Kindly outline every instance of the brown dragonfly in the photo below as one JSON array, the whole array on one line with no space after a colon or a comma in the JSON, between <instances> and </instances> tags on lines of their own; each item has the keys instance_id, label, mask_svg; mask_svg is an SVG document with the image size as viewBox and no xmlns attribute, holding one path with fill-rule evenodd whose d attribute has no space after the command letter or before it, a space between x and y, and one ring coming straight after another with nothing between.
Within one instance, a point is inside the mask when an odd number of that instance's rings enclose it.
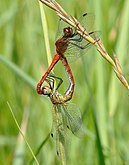
<instances>
[{"instance_id":1,"label":"brown dragonfly","mask_svg":"<svg viewBox=\"0 0 129 165\"><path fill-rule=\"evenodd\" d=\"M77 57L87 52L88 48L92 45L94 44L85 40L81 35L77 33L76 28L74 29L71 27L64 27L62 33L63 31L63 35L55 42L56 50L57 54L55 54L53 59L49 67L46 72L42 77L41 79L37 85L37 90L38 94L44 94L44 88L42 88L42 85L44 81L51 71L55 65L60 60L61 60L64 66L69 78L70 84L65 94L64 93L64 98L68 96L69 96L69 100L71 99L74 91L74 87L75 83L74 82L74 78L70 67L67 61L66 57ZM88 19L89 16L86 12L80 19L81 22L84 22L84 20ZM89 32L88 35L93 38L94 38L95 42L96 42L95 32ZM87 22L86 20L85 22ZM90 18L91 20L91 17ZM86 29L87 31L87 28Z\"/></svg>"}]
</instances>

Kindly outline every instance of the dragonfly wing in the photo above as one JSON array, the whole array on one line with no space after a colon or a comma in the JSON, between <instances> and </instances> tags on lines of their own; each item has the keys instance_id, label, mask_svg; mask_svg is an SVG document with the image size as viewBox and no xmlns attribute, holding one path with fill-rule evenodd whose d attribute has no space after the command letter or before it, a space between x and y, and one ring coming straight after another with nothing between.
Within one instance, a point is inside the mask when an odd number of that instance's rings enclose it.
<instances>
[{"instance_id":1,"label":"dragonfly wing","mask_svg":"<svg viewBox=\"0 0 129 165\"><path fill-rule=\"evenodd\" d=\"M74 28L73 27L75 34L69 41L69 45L65 53L65 56L68 57L68 62L76 61L74 60L81 56L82 55L86 54L87 50L89 50L89 48L94 44L92 44L87 41L82 37L78 34L76 32L76 28ZM96 39L95 35L99 36L98 33L99 32L90 32L92 31L91 28L93 24L94 20L94 15L89 13L86 13L84 14L78 19L81 24L84 28L95 41L96 41ZM59 22L58 28L56 36L56 40L62 37L63 35L63 31L64 27L68 27L69 25L65 22L60 19Z\"/></svg>"},{"instance_id":2,"label":"dragonfly wing","mask_svg":"<svg viewBox=\"0 0 129 165\"><path fill-rule=\"evenodd\" d=\"M55 39L55 41L63 36L63 31L65 27L70 27L70 25L62 20L63 19L59 19L59 21L56 34Z\"/></svg>"},{"instance_id":3,"label":"dragonfly wing","mask_svg":"<svg viewBox=\"0 0 129 165\"><path fill-rule=\"evenodd\" d=\"M86 13L82 15L78 20L81 24L87 31L88 32L90 32L93 26L94 22L94 14L90 13ZM71 26L69 24L65 22L61 19L59 19L58 27L57 30L55 38L55 41L61 37L62 37L63 33L63 29L66 27ZM76 30L76 28L72 28L74 29L75 32Z\"/></svg>"},{"instance_id":4,"label":"dragonfly wing","mask_svg":"<svg viewBox=\"0 0 129 165\"><path fill-rule=\"evenodd\" d=\"M52 111L53 117L53 124L54 132L56 133L52 133L56 140L56 146L57 154L64 164L66 164L66 158L65 143L66 143L65 140L65 128L63 122L63 118L60 110L60 106L56 105L54 105L52 110L54 111Z\"/></svg>"},{"instance_id":5,"label":"dragonfly wing","mask_svg":"<svg viewBox=\"0 0 129 165\"><path fill-rule=\"evenodd\" d=\"M77 60L80 56L86 54L89 49L92 45L90 44L85 40L84 43L85 41L85 49L81 49L83 44L76 41L71 41L71 42L68 48L65 53L65 55L70 63Z\"/></svg>"},{"instance_id":6,"label":"dragonfly wing","mask_svg":"<svg viewBox=\"0 0 129 165\"><path fill-rule=\"evenodd\" d=\"M94 21L95 17L93 13L84 13L78 20L83 27L85 28L87 32L90 32L92 28L93 31L93 29Z\"/></svg>"},{"instance_id":7,"label":"dragonfly wing","mask_svg":"<svg viewBox=\"0 0 129 165\"><path fill-rule=\"evenodd\" d=\"M70 39L68 48L67 49L65 53L65 56L69 58L67 58L68 60L68 62L72 62L79 58L81 56L85 54L86 54L89 49L93 44L89 42L82 37L78 34L77 35ZM92 32L89 34L91 38L92 37L97 43L98 37L100 34L100 32L98 31L94 32Z\"/></svg>"},{"instance_id":8,"label":"dragonfly wing","mask_svg":"<svg viewBox=\"0 0 129 165\"><path fill-rule=\"evenodd\" d=\"M64 111L67 117L67 126L71 131L72 133L78 137L83 137L85 134L84 127L82 121L81 113L79 109L76 105L71 103L72 104L64 105L64 107L65 111Z\"/></svg>"},{"instance_id":9,"label":"dragonfly wing","mask_svg":"<svg viewBox=\"0 0 129 165\"><path fill-rule=\"evenodd\" d=\"M57 154L62 161L62 163L63 161L65 165L66 163L66 154L65 141L64 137L62 133L62 131L58 130L56 132L56 146Z\"/></svg>"}]
</instances>

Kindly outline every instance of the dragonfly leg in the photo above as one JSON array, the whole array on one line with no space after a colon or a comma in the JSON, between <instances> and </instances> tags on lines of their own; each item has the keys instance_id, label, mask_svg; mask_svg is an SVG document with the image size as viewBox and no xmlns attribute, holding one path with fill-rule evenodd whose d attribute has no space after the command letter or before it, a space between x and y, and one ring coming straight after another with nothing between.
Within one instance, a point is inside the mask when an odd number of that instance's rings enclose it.
<instances>
[{"instance_id":1,"label":"dragonfly leg","mask_svg":"<svg viewBox=\"0 0 129 165\"><path fill-rule=\"evenodd\" d=\"M54 88L54 79L48 76L45 80L49 85L51 90L55 89Z\"/></svg>"},{"instance_id":2,"label":"dragonfly leg","mask_svg":"<svg viewBox=\"0 0 129 165\"><path fill-rule=\"evenodd\" d=\"M83 46L77 44L73 42L70 42L71 44L81 49L85 49L89 47L91 44L90 42L86 42L88 43ZM96 35L96 39L94 43L94 44L100 40L99 37L98 39ZM78 39L80 43L83 38L82 36L81 36L81 40L79 37ZM95 36L94 32L90 32L89 35L94 34ZM73 39L72 41L77 41L77 39Z\"/></svg>"},{"instance_id":3,"label":"dragonfly leg","mask_svg":"<svg viewBox=\"0 0 129 165\"><path fill-rule=\"evenodd\" d=\"M84 39L83 38L79 33L78 35L80 36L77 38L71 38L70 41L75 41L80 42ZM76 36L78 34L73 35Z\"/></svg>"},{"instance_id":4,"label":"dragonfly leg","mask_svg":"<svg viewBox=\"0 0 129 165\"><path fill-rule=\"evenodd\" d=\"M71 42L71 44L81 49L85 49L89 47L89 46L92 44L88 42L86 45L82 46L75 43Z\"/></svg>"},{"instance_id":5,"label":"dragonfly leg","mask_svg":"<svg viewBox=\"0 0 129 165\"><path fill-rule=\"evenodd\" d=\"M79 35L79 37L77 38L71 38L70 41L75 41L80 42L84 39L83 36L84 35L86 35L85 33L86 29L85 29L82 34L82 35L81 35L77 33L76 32L74 36ZM87 35L90 35L94 33L95 32L89 32Z\"/></svg>"},{"instance_id":6,"label":"dragonfly leg","mask_svg":"<svg viewBox=\"0 0 129 165\"><path fill-rule=\"evenodd\" d=\"M50 75L51 79L52 77L59 80L59 84L58 82L56 89L57 91L58 89L61 85L63 82L62 78L58 77L54 75ZM53 80L54 80L54 79L53 78Z\"/></svg>"}]
</instances>

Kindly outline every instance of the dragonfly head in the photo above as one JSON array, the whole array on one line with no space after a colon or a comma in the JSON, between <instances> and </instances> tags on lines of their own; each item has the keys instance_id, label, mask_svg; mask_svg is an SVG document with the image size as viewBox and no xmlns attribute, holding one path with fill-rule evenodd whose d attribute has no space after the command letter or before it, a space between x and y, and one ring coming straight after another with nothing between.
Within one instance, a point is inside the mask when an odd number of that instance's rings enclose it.
<instances>
[{"instance_id":1,"label":"dragonfly head","mask_svg":"<svg viewBox=\"0 0 129 165\"><path fill-rule=\"evenodd\" d=\"M64 35L64 37L72 37L73 35L73 29L70 27L65 28L63 29Z\"/></svg>"},{"instance_id":2,"label":"dragonfly head","mask_svg":"<svg viewBox=\"0 0 129 165\"><path fill-rule=\"evenodd\" d=\"M51 96L49 95L52 93L52 89L48 86L45 86L41 89L43 89L43 95Z\"/></svg>"}]
</instances>

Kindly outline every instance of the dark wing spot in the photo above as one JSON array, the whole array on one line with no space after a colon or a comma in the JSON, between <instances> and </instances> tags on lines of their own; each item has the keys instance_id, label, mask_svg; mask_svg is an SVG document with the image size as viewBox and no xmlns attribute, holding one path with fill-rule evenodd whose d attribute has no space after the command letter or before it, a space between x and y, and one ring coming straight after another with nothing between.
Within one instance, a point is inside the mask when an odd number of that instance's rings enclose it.
<instances>
[{"instance_id":1,"label":"dark wing spot","mask_svg":"<svg viewBox=\"0 0 129 165\"><path fill-rule=\"evenodd\" d=\"M53 133L51 133L51 137L53 138Z\"/></svg>"},{"instance_id":2,"label":"dark wing spot","mask_svg":"<svg viewBox=\"0 0 129 165\"><path fill-rule=\"evenodd\" d=\"M57 156L60 156L58 150L57 151Z\"/></svg>"},{"instance_id":3,"label":"dark wing spot","mask_svg":"<svg viewBox=\"0 0 129 165\"><path fill-rule=\"evenodd\" d=\"M70 129L68 125L67 124L67 128Z\"/></svg>"},{"instance_id":4,"label":"dark wing spot","mask_svg":"<svg viewBox=\"0 0 129 165\"><path fill-rule=\"evenodd\" d=\"M88 13L84 13L83 16L86 16L87 14Z\"/></svg>"}]
</instances>

